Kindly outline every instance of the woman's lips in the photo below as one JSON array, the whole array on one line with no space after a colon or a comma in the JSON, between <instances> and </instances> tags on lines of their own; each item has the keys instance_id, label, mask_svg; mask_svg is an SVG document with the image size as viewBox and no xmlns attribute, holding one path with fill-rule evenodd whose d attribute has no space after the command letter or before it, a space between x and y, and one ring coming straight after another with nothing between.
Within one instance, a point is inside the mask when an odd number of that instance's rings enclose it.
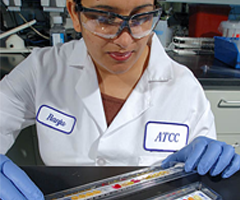
<instances>
[{"instance_id":1,"label":"woman's lips","mask_svg":"<svg viewBox=\"0 0 240 200\"><path fill-rule=\"evenodd\" d=\"M131 56L133 52L131 50L130 52L126 52L122 53L118 52L109 52L110 57L112 57L114 59L118 61L124 61L128 60Z\"/></svg>"}]
</instances>

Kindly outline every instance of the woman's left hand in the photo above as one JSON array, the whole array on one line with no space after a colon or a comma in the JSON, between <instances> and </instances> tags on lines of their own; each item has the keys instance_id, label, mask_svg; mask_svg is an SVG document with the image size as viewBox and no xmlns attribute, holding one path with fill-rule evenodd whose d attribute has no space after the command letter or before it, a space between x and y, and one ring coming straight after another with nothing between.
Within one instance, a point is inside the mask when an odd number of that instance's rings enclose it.
<instances>
[{"instance_id":1,"label":"woman's left hand","mask_svg":"<svg viewBox=\"0 0 240 200\"><path fill-rule=\"evenodd\" d=\"M240 155L236 154L234 149L232 146L220 141L215 140L205 137L201 136L196 138L188 145L183 148L179 151L167 157L162 163L163 168L171 167L178 162L185 162L185 172L189 172L197 168L197 172L201 175L204 175L210 171L210 175L215 176L220 174L224 178L228 178L240 169Z\"/></svg>"}]
</instances>

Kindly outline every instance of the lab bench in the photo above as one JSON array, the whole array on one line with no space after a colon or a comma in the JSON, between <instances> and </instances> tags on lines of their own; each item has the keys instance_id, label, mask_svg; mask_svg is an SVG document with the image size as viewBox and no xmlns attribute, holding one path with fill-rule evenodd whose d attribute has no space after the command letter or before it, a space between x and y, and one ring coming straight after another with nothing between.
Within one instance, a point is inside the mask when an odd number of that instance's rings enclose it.
<instances>
[{"instance_id":1,"label":"lab bench","mask_svg":"<svg viewBox=\"0 0 240 200\"><path fill-rule=\"evenodd\" d=\"M203 87L205 91L208 90L221 90L240 91L240 71L239 69L235 69L228 66L222 62L216 59L215 59L213 54L197 55L181 55L171 51L167 53L171 58L177 62L186 66L192 71L195 76L199 81Z\"/></svg>"},{"instance_id":2,"label":"lab bench","mask_svg":"<svg viewBox=\"0 0 240 200\"><path fill-rule=\"evenodd\" d=\"M138 167L56 167L34 166L24 166L22 168L36 184L41 190L45 195L50 194L82 185L114 176L141 169L143 168ZM190 174L184 177L160 184L157 184L149 188L131 194L126 197L123 197L119 199L135 200L145 199L171 191L183 186L188 185L195 182L200 182L207 186L213 190L221 196L223 200L230 199L239 199L239 191L240 171L227 179L222 179L221 176L212 177L208 175L201 176L196 173Z\"/></svg>"}]
</instances>

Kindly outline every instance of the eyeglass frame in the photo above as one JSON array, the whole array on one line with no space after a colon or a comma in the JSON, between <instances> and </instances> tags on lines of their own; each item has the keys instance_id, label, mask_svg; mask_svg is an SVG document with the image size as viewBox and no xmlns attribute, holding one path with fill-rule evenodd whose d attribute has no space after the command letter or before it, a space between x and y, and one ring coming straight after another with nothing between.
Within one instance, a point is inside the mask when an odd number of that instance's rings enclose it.
<instances>
[{"instance_id":1,"label":"eyeglass frame","mask_svg":"<svg viewBox=\"0 0 240 200\"><path fill-rule=\"evenodd\" d=\"M113 39L119 36L122 31L126 28L127 28L132 37L136 39L140 39L150 34L151 33L149 33L138 38L137 38L133 35L130 27L129 22L132 18L136 16L140 16L148 14L153 14L158 12L159 16L159 17L155 25L153 26L151 31L156 27L160 19L162 11L162 7L161 9L160 7L154 10L147 12L139 13L129 16L124 16L114 12L106 11L90 8L84 7L80 2L76 2L75 11L80 13L82 12L92 12L105 14L114 16L123 20L123 22L119 28L119 29L114 37L112 38L105 37L101 35L99 35L95 32L90 30L89 31L97 35L106 39ZM80 14L79 15L79 21L80 19Z\"/></svg>"}]
</instances>

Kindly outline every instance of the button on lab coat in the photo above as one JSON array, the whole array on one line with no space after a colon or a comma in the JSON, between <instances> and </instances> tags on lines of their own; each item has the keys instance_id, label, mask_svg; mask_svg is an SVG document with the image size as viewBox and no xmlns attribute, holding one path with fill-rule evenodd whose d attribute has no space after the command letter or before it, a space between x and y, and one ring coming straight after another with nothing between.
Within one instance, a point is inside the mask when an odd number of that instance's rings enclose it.
<instances>
[{"instance_id":1,"label":"button on lab coat","mask_svg":"<svg viewBox=\"0 0 240 200\"><path fill-rule=\"evenodd\" d=\"M179 124L183 124L189 127L189 133L187 143L191 142L196 136L203 135L212 138L216 138L214 119L209 103L205 96L202 88L190 70L170 59L165 52L156 35L153 35L148 67L120 111L108 128L104 111L95 68L86 48L84 40L72 41L60 46L35 49L26 59L1 81L0 99L1 99L0 118L0 153L6 153L13 143L20 130L32 124L36 123L40 154L44 163L48 165L68 165L75 166L102 165L131 166L156 164L173 152L163 151L152 151L144 148L144 139L148 122L159 122ZM69 121L70 126L66 129L62 126L65 122L56 121L53 115L48 115L47 119L40 117L50 111ZM59 126L53 127L54 122Z\"/></svg>"}]
</instances>

